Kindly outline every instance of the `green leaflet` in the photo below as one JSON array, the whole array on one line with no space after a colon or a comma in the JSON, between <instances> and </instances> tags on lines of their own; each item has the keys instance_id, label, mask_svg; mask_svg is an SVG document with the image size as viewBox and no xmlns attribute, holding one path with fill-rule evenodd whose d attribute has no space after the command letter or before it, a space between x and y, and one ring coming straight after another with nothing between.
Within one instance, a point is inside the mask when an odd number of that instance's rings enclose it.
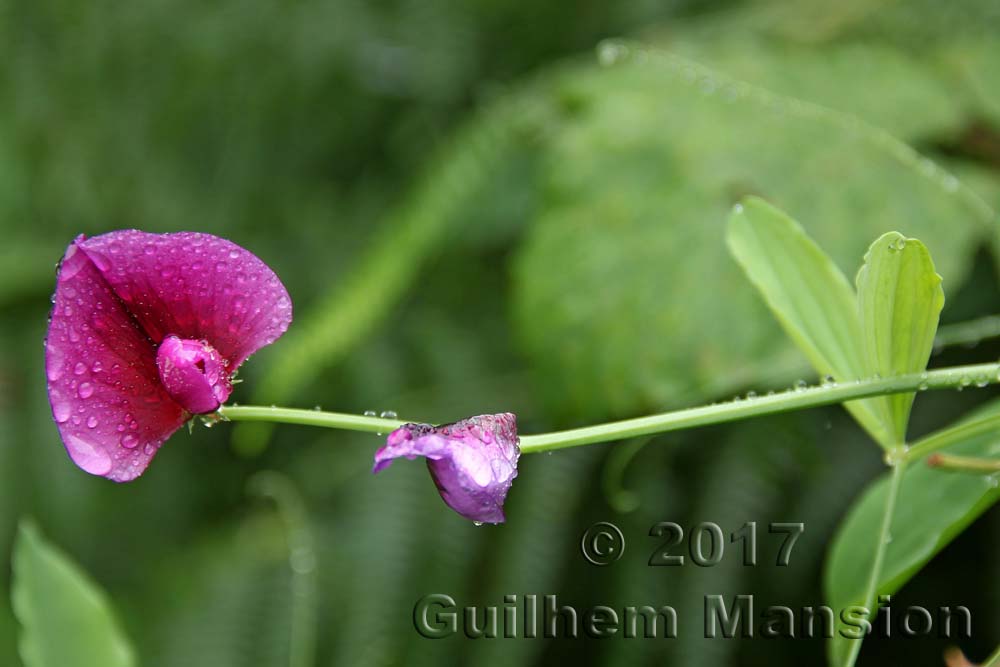
<instances>
[{"instance_id":1,"label":"green leaflet","mask_svg":"<svg viewBox=\"0 0 1000 667\"><path fill-rule=\"evenodd\" d=\"M857 276L859 316L863 333L866 375L884 377L919 372L925 369L932 350L940 312L945 301L940 276L936 273L928 250L919 240L906 238L894 231L882 236L873 243L865 257L865 262ZM884 426L888 428L893 440L890 446L904 443L910 411L914 397L912 393L881 397L875 402Z\"/></svg>"}]
</instances>

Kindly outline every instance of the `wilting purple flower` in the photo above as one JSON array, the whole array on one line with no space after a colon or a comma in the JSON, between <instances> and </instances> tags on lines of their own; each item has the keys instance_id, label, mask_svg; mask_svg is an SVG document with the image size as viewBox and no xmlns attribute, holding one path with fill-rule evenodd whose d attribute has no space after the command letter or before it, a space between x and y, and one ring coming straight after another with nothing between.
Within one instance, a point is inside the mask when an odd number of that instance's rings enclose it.
<instances>
[{"instance_id":1,"label":"wilting purple flower","mask_svg":"<svg viewBox=\"0 0 1000 667\"><path fill-rule=\"evenodd\" d=\"M69 246L59 268L46 344L46 369L52 413L71 459L85 471L117 481L130 481L141 474L164 441L193 415L215 411L232 391L231 376L249 355L281 336L291 322L291 305L287 292L272 270L248 251L224 239L201 233L154 234L126 229L86 239L81 235Z\"/></svg>"},{"instance_id":2,"label":"wilting purple flower","mask_svg":"<svg viewBox=\"0 0 1000 667\"><path fill-rule=\"evenodd\" d=\"M429 470L443 500L453 509L464 517L480 523L504 523L503 503L517 473L516 467L520 453L515 414L504 413L494 415L483 415L436 427L426 424L406 424L389 434L386 445L376 452L373 472L377 473L388 466L396 458L403 456L409 459L421 456L426 457Z\"/></svg>"}]
</instances>

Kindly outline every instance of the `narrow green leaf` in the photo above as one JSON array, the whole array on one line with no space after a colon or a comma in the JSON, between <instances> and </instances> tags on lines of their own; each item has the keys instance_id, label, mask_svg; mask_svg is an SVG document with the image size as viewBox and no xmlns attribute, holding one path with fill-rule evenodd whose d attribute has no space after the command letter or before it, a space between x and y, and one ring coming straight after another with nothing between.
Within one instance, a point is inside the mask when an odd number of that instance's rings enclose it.
<instances>
[{"instance_id":1,"label":"narrow green leaf","mask_svg":"<svg viewBox=\"0 0 1000 667\"><path fill-rule=\"evenodd\" d=\"M878 594L892 594L911 578L969 524L1000 499L997 476L976 476L933 469L920 460L912 462L904 475L890 532L891 536L877 588ZM872 536L877 535L888 486L888 473L872 484L853 506L834 539L825 565L824 586L827 601L837 614L848 605L863 605L864 589L873 559ZM961 432L965 425L992 415L1000 415L1000 401L996 401L953 426L930 437L956 442L947 449L949 453L981 457L997 457L1000 453L1000 441L994 432L978 433L957 441L947 435L951 431ZM840 625L834 639L828 645L830 664L843 665L851 641L839 635Z\"/></svg>"},{"instance_id":2,"label":"narrow green leaf","mask_svg":"<svg viewBox=\"0 0 1000 667\"><path fill-rule=\"evenodd\" d=\"M897 232L889 232L876 240L865 255L865 262L857 276L858 303L865 354L866 375L886 377L919 372L925 369L932 350L940 312L945 301L940 278L936 272L928 250L919 240L906 238ZM914 393L880 397L875 403L880 416L893 435L892 445L903 445Z\"/></svg>"},{"instance_id":3,"label":"narrow green leaf","mask_svg":"<svg viewBox=\"0 0 1000 667\"><path fill-rule=\"evenodd\" d=\"M133 667L136 663L134 651L113 615L107 597L94 581L63 553L44 539L32 522L21 522L13 554L14 577L11 596L14 612L22 627L19 645L20 654L25 667Z\"/></svg>"},{"instance_id":4,"label":"narrow green leaf","mask_svg":"<svg viewBox=\"0 0 1000 667\"><path fill-rule=\"evenodd\" d=\"M760 293L788 335L803 352L820 375L829 375L838 381L856 380L865 376L864 352L856 296L847 279L837 266L794 220L761 199L749 197L729 217L726 239L731 253ZM844 404L857 421L880 443L888 442L888 432L874 409L873 398Z\"/></svg>"}]
</instances>

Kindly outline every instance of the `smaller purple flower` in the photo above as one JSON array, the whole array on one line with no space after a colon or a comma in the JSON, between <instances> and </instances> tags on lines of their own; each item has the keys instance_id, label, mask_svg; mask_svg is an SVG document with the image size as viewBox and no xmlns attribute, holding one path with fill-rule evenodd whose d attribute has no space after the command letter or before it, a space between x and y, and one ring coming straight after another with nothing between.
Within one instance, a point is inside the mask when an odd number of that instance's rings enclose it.
<instances>
[{"instance_id":1,"label":"smaller purple flower","mask_svg":"<svg viewBox=\"0 0 1000 667\"><path fill-rule=\"evenodd\" d=\"M481 415L437 427L427 424L408 423L389 434L386 445L376 452L373 473L377 473L390 465L395 458L404 457L412 460L418 456L425 457L432 477L444 502L462 516L478 523L504 523L503 504L517 472L517 463L520 453L515 414L503 413L494 415Z\"/></svg>"}]
</instances>

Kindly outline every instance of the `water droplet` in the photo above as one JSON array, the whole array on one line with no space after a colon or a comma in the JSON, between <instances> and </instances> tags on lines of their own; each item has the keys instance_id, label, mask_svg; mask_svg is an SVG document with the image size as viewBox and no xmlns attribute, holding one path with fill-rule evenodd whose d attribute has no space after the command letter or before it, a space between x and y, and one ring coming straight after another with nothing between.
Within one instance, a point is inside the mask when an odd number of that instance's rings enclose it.
<instances>
[{"instance_id":1,"label":"water droplet","mask_svg":"<svg viewBox=\"0 0 1000 667\"><path fill-rule=\"evenodd\" d=\"M928 383L925 381L923 381L919 383L917 387L918 391L926 391L929 387Z\"/></svg>"},{"instance_id":2,"label":"water droplet","mask_svg":"<svg viewBox=\"0 0 1000 667\"><path fill-rule=\"evenodd\" d=\"M90 397L94 392L94 388L92 384L88 382L84 382L79 385L77 392L81 399L86 399Z\"/></svg>"},{"instance_id":3,"label":"water droplet","mask_svg":"<svg viewBox=\"0 0 1000 667\"><path fill-rule=\"evenodd\" d=\"M753 399L757 397L757 395L755 391L748 391L745 397L749 400Z\"/></svg>"},{"instance_id":4,"label":"water droplet","mask_svg":"<svg viewBox=\"0 0 1000 667\"><path fill-rule=\"evenodd\" d=\"M832 375L825 375L822 381L823 386L829 387L836 386L836 381Z\"/></svg>"},{"instance_id":5,"label":"water droplet","mask_svg":"<svg viewBox=\"0 0 1000 667\"><path fill-rule=\"evenodd\" d=\"M484 523L480 521L474 521L473 524L478 527L484 525Z\"/></svg>"},{"instance_id":6,"label":"water droplet","mask_svg":"<svg viewBox=\"0 0 1000 667\"><path fill-rule=\"evenodd\" d=\"M389 410L380 413L380 418L387 419L396 419L398 415L395 411Z\"/></svg>"},{"instance_id":7,"label":"water droplet","mask_svg":"<svg viewBox=\"0 0 1000 667\"><path fill-rule=\"evenodd\" d=\"M808 386L805 380L801 379L795 382L794 387L795 391L804 391Z\"/></svg>"},{"instance_id":8,"label":"water droplet","mask_svg":"<svg viewBox=\"0 0 1000 667\"><path fill-rule=\"evenodd\" d=\"M367 417L375 417L379 414L374 410L365 410L363 414Z\"/></svg>"},{"instance_id":9,"label":"water droplet","mask_svg":"<svg viewBox=\"0 0 1000 667\"><path fill-rule=\"evenodd\" d=\"M239 254L238 250L234 249L229 251L229 257L232 259L237 259L239 258Z\"/></svg>"},{"instance_id":10,"label":"water droplet","mask_svg":"<svg viewBox=\"0 0 1000 667\"><path fill-rule=\"evenodd\" d=\"M743 205L738 203L734 206L733 211L734 213L739 214L743 213L744 209Z\"/></svg>"},{"instance_id":11,"label":"water droplet","mask_svg":"<svg viewBox=\"0 0 1000 667\"><path fill-rule=\"evenodd\" d=\"M87 420L86 424L88 428L94 428L98 425L98 420L95 416L91 415Z\"/></svg>"},{"instance_id":12,"label":"water droplet","mask_svg":"<svg viewBox=\"0 0 1000 667\"><path fill-rule=\"evenodd\" d=\"M74 367L74 374L79 376L84 374L87 370L86 365L79 361Z\"/></svg>"},{"instance_id":13,"label":"water droplet","mask_svg":"<svg viewBox=\"0 0 1000 667\"><path fill-rule=\"evenodd\" d=\"M128 433L121 437L120 442L121 445L126 448L131 449L135 448L139 443L138 438L134 434Z\"/></svg>"},{"instance_id":14,"label":"water droplet","mask_svg":"<svg viewBox=\"0 0 1000 667\"><path fill-rule=\"evenodd\" d=\"M893 537L890 532L890 534L885 535L884 543L887 544L891 543L893 541Z\"/></svg>"},{"instance_id":15,"label":"water droplet","mask_svg":"<svg viewBox=\"0 0 1000 667\"><path fill-rule=\"evenodd\" d=\"M64 423L68 421L72 411L72 407L70 403L62 399L54 390L52 393L52 398L53 416L58 423Z\"/></svg>"}]
</instances>

